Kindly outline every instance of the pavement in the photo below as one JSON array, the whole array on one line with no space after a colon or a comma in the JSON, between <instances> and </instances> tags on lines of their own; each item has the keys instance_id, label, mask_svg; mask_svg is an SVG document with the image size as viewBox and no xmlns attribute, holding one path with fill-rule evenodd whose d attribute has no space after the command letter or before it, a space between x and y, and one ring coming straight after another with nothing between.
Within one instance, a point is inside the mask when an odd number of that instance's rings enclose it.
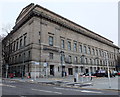
<instances>
[{"instance_id":1,"label":"pavement","mask_svg":"<svg viewBox=\"0 0 120 97\"><path fill-rule=\"evenodd\" d=\"M80 86L80 88L95 89L103 89L116 90L116 91L120 90L118 81L120 78L120 77L117 76L115 77L110 78L110 80L106 77L96 77L91 80L89 77L79 77L78 81L76 83L73 76L69 76L71 77L67 77L59 78L61 77L57 78L53 77L49 78L39 78L33 79L35 78L28 78L30 79L26 78L21 79L23 78L3 78L3 82L5 80L16 81L25 82L38 83L43 84L54 85L58 86L71 87L79 88Z\"/></svg>"}]
</instances>

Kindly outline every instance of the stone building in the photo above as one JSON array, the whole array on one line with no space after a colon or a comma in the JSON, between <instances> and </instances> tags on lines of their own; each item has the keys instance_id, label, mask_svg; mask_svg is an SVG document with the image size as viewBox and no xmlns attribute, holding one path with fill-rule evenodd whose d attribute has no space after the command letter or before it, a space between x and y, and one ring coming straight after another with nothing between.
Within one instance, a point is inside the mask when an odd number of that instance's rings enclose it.
<instances>
[{"instance_id":1,"label":"stone building","mask_svg":"<svg viewBox=\"0 0 120 97\"><path fill-rule=\"evenodd\" d=\"M2 41L3 45L3 52L5 56L3 64L4 63L3 67L7 67L4 65L8 64L8 73L14 72L17 76L24 76L29 72L32 78L33 77L40 77L44 75L49 76L62 76L66 72L67 75L73 75L77 72L82 74L83 73L94 72L101 69L106 70L108 64L111 71L116 69L117 61L116 63L119 47L115 46L112 41L79 25L53 12L49 10L38 5L34 5L32 2L31 4L22 9L22 10L17 19L15 25L9 35ZM7 72L7 68L3 68L3 73Z\"/></svg>"}]
</instances>

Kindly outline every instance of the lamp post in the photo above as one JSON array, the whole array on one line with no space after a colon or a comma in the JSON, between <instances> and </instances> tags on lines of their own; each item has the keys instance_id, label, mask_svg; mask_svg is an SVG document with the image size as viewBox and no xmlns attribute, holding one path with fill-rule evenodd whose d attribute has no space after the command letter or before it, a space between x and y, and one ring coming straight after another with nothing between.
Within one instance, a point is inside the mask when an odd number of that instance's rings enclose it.
<instances>
[{"instance_id":1,"label":"lamp post","mask_svg":"<svg viewBox=\"0 0 120 97\"><path fill-rule=\"evenodd\" d=\"M61 70L62 68L61 73L62 78L64 76L63 73L64 72L63 69L63 59L64 51L62 51L60 52L61 56Z\"/></svg>"},{"instance_id":2,"label":"lamp post","mask_svg":"<svg viewBox=\"0 0 120 97\"><path fill-rule=\"evenodd\" d=\"M8 76L8 64L6 64L6 79Z\"/></svg>"}]
</instances>

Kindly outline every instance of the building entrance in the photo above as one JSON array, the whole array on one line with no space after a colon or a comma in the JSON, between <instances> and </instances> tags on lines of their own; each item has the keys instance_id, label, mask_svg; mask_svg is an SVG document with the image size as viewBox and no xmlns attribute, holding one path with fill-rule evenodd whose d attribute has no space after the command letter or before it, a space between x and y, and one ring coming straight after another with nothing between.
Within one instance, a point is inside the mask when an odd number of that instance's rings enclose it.
<instances>
[{"instance_id":1,"label":"building entrance","mask_svg":"<svg viewBox=\"0 0 120 97\"><path fill-rule=\"evenodd\" d=\"M69 75L73 75L73 68L68 68L68 73Z\"/></svg>"},{"instance_id":2,"label":"building entrance","mask_svg":"<svg viewBox=\"0 0 120 97\"><path fill-rule=\"evenodd\" d=\"M53 75L54 77L54 65L50 65L50 75Z\"/></svg>"},{"instance_id":3,"label":"building entrance","mask_svg":"<svg viewBox=\"0 0 120 97\"><path fill-rule=\"evenodd\" d=\"M85 69L85 73L89 73L89 70L87 69Z\"/></svg>"}]
</instances>

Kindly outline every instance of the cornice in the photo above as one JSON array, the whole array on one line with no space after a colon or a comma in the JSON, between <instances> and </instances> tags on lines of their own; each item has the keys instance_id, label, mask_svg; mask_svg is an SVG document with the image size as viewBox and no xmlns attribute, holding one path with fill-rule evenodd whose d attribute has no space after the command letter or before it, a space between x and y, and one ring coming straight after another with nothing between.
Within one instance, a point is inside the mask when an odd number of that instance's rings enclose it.
<instances>
[{"instance_id":1,"label":"cornice","mask_svg":"<svg viewBox=\"0 0 120 97\"><path fill-rule=\"evenodd\" d=\"M78 33L86 36L93 39L108 45L111 46L118 48L120 47L118 47L112 43L110 43L106 41L102 40L102 37L96 36L91 35L94 33L90 34L92 33L88 33L80 29L81 28L74 27L70 25L69 24L62 21L61 20L47 14L43 12L37 11L39 10L34 10L33 12L34 16L44 18L50 21L60 25L61 26L62 26L69 29Z\"/></svg>"},{"instance_id":2,"label":"cornice","mask_svg":"<svg viewBox=\"0 0 120 97\"><path fill-rule=\"evenodd\" d=\"M82 29L80 29L81 26L71 21L66 19L66 18L63 17L56 14L56 13L54 13L44 8L43 9L46 10L57 16L57 17L54 17L44 12L36 10L35 7L40 7L41 9L42 7L39 6L38 5L34 6L34 8L28 12L28 14L27 14L21 19L22 20L17 23L17 24L13 27L13 29L10 34L5 38L6 39L6 38L18 30L21 27L28 21L33 17L43 18L47 20L55 23L61 26L83 35L86 36L95 40L116 48L119 49L119 47L113 44L113 42L103 37L98 34L94 33L94 32L90 32L91 31L85 28L83 26ZM57 17L63 18L63 20L66 20L67 22L65 22L58 18ZM69 22L74 24L72 25L69 24ZM80 26L80 27L75 27L77 25L77 26ZM85 30L82 30L82 29L85 29ZM75 25L74 27L73 25ZM89 31L87 32L87 31ZM67 22L68 22L68 23ZM106 40L106 41L105 40ZM109 42L108 42L109 41Z\"/></svg>"}]
</instances>

